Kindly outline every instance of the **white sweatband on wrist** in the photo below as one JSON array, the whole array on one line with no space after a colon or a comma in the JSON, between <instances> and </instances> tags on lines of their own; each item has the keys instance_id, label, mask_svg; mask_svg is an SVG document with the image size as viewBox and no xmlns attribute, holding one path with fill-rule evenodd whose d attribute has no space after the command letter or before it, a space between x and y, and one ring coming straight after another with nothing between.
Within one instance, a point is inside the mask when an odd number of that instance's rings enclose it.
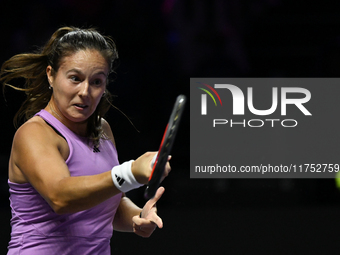
<instances>
[{"instance_id":1,"label":"white sweatband on wrist","mask_svg":"<svg viewBox=\"0 0 340 255\"><path fill-rule=\"evenodd\" d=\"M114 184L119 190L123 192L127 192L133 189L139 188L139 187L144 185L139 183L138 183L133 174L131 169L131 165L134 160L129 160L131 161L124 162L123 164L113 167L111 171L112 181L113 179Z\"/></svg>"}]
</instances>

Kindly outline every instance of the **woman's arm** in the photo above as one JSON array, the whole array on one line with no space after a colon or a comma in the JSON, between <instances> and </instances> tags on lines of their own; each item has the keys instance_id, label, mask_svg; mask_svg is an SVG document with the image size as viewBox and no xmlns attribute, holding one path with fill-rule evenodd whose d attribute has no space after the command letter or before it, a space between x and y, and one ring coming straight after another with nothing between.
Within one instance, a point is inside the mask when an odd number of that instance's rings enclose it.
<instances>
[{"instance_id":1,"label":"woman's arm","mask_svg":"<svg viewBox=\"0 0 340 255\"><path fill-rule=\"evenodd\" d=\"M123 194L122 198L116 212L113 223L114 230L122 232L133 232L133 223L132 218L135 216L139 216L142 211L143 210L136 205L127 197Z\"/></svg>"},{"instance_id":2,"label":"woman's arm","mask_svg":"<svg viewBox=\"0 0 340 255\"><path fill-rule=\"evenodd\" d=\"M114 185L111 175L111 169L107 169L108 171L97 175L73 177L71 176L65 161L60 152L60 137L47 125L43 121L35 120L26 122L22 127L17 130L13 142L11 158L11 164L12 172L20 172L26 181L31 183L31 184L49 204L56 213L60 214L78 212L92 207L121 192ZM151 167L147 167L151 161L154 153L146 153L134 162L132 169L133 174L140 183L146 183L149 172L151 172Z\"/></svg>"}]
</instances>

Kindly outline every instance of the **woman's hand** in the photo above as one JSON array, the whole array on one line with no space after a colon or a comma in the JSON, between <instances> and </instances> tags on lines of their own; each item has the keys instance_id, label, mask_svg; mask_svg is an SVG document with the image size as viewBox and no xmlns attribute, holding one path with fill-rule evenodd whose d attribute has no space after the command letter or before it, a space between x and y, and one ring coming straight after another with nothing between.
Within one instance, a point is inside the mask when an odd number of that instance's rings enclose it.
<instances>
[{"instance_id":1,"label":"woman's hand","mask_svg":"<svg viewBox=\"0 0 340 255\"><path fill-rule=\"evenodd\" d=\"M141 184L147 184L152 171L152 161L155 156L158 152L147 152L138 158L133 162L131 166L131 170L136 180ZM164 173L162 179L162 180L168 175L171 170L171 168L169 162L167 162ZM171 158L170 156L168 160L172 159Z\"/></svg>"},{"instance_id":2,"label":"woman's hand","mask_svg":"<svg viewBox=\"0 0 340 255\"><path fill-rule=\"evenodd\" d=\"M156 204L163 194L165 190L164 187L159 187L154 197L147 202L143 208L141 215L135 216L132 218L133 224L133 232L140 236L145 237L150 237L156 228L156 227L161 228L163 227L163 223L161 218L157 215L157 211Z\"/></svg>"}]
</instances>

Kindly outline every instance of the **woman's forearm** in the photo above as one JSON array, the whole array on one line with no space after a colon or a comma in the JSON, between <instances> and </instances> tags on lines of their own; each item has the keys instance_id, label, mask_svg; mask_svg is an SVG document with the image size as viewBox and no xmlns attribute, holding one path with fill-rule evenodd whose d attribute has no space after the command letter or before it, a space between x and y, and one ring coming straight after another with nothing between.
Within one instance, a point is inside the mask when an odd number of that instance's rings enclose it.
<instances>
[{"instance_id":1,"label":"woman's forearm","mask_svg":"<svg viewBox=\"0 0 340 255\"><path fill-rule=\"evenodd\" d=\"M133 216L139 215L141 212L143 210L136 205L128 198L124 195L123 196L120 203L120 204L118 208L113 222L113 226L114 230L124 232L133 232L133 222L132 220Z\"/></svg>"}]
</instances>

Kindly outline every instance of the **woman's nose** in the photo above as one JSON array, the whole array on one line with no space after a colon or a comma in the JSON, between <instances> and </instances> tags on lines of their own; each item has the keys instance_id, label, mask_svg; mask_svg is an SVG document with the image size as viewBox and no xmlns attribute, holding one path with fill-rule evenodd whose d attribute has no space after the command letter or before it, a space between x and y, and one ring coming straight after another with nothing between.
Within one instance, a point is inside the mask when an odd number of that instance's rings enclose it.
<instances>
[{"instance_id":1,"label":"woman's nose","mask_svg":"<svg viewBox=\"0 0 340 255\"><path fill-rule=\"evenodd\" d=\"M89 88L90 90L89 82L86 80L85 79L82 83L79 93L79 95L81 95L83 97L87 97L89 94Z\"/></svg>"}]
</instances>

